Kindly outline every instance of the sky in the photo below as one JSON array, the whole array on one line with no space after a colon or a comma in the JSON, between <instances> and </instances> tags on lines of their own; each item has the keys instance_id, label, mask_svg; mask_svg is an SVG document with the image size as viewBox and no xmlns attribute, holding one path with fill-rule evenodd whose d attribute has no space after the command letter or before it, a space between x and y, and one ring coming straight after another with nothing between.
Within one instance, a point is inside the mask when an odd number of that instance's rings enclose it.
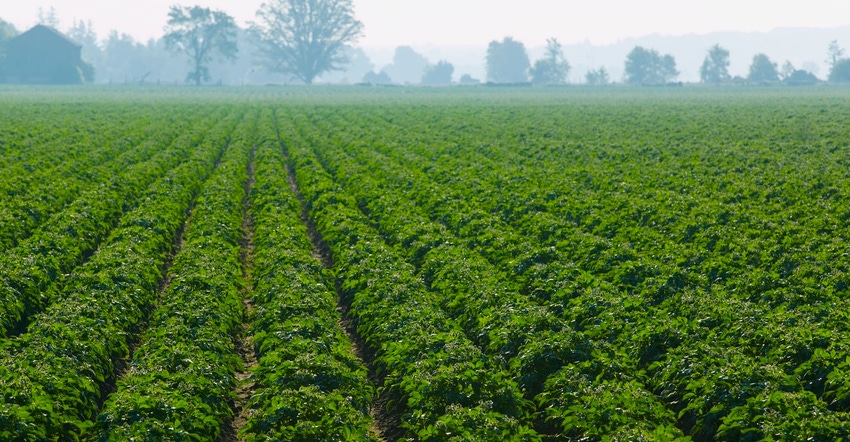
<instances>
[{"instance_id":1,"label":"sky","mask_svg":"<svg viewBox=\"0 0 850 442\"><path fill-rule=\"evenodd\" d=\"M544 45L547 38L555 37L565 44L588 42L597 45L612 44L626 38L657 34L666 35L703 34L722 31L763 32L782 27L803 27L826 28L850 25L850 0L765 1L760 0L485 0L353 0L356 16L364 23L364 35L357 44L363 47L389 48L400 45L485 46L491 41L509 35L531 47ZM39 7L47 11L53 6L60 21L60 30L65 30L76 20L90 20L101 39L114 29L143 41L162 35L169 7L174 4L189 6L198 4L227 12L242 26L251 20L263 0L16 0L0 0L0 18L12 23L21 31L37 23Z\"/></svg>"}]
</instances>

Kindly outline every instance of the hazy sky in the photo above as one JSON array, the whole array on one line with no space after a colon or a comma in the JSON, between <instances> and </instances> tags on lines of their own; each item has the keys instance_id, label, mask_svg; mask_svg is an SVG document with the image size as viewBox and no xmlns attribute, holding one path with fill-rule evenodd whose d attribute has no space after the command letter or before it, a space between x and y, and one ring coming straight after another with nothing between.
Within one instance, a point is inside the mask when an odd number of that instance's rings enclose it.
<instances>
[{"instance_id":1,"label":"hazy sky","mask_svg":"<svg viewBox=\"0 0 850 442\"><path fill-rule=\"evenodd\" d=\"M491 40L511 35L531 47L545 44L546 38L554 36L566 44L588 40L595 44L609 44L625 38L657 33L667 35L721 31L767 31L779 27L833 27L850 25L850 0L765 1L760 0L415 0L354 0L357 16L365 24L365 35L358 44L365 47L388 47L400 45L484 46ZM55 7L63 31L76 19L91 20L101 39L113 28L142 40L160 36L171 4L193 5L197 4L227 11L242 25L253 17L262 0L0 0L0 17L23 30L37 23L38 9Z\"/></svg>"}]
</instances>

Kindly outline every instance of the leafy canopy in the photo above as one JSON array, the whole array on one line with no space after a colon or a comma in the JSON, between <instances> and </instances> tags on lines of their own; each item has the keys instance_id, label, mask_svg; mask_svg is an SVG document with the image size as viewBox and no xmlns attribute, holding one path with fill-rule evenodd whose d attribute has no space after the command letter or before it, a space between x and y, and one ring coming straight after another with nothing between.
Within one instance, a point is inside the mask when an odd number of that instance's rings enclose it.
<instances>
[{"instance_id":1,"label":"leafy canopy","mask_svg":"<svg viewBox=\"0 0 850 442\"><path fill-rule=\"evenodd\" d=\"M779 80L779 73L777 63L771 61L769 57L762 53L760 53L755 55L749 70L748 81L759 83L771 82L775 82Z\"/></svg>"},{"instance_id":2,"label":"leafy canopy","mask_svg":"<svg viewBox=\"0 0 850 442\"><path fill-rule=\"evenodd\" d=\"M634 85L652 85L665 84L675 79L679 73L676 68L676 62L672 55L669 54L662 56L654 49L647 49L637 45L628 55L625 64L625 79L627 83Z\"/></svg>"},{"instance_id":3,"label":"leafy canopy","mask_svg":"<svg viewBox=\"0 0 850 442\"><path fill-rule=\"evenodd\" d=\"M351 0L272 0L268 3L264 3L256 13L260 22L252 24L252 30L259 41L260 62L268 71L291 75L309 85L322 73L338 70L348 61L344 51L345 45L356 41L362 33L363 24L355 18Z\"/></svg>"},{"instance_id":4,"label":"leafy canopy","mask_svg":"<svg viewBox=\"0 0 850 442\"><path fill-rule=\"evenodd\" d=\"M215 11L198 6L188 7L172 6L169 13L169 19L165 28L164 40L168 49L176 53L183 53L189 56L194 70L187 75L186 82L192 82L198 85L211 79L207 64L213 59L213 54L217 53L226 59L234 60L238 51L236 40L237 27L232 17L221 11Z\"/></svg>"},{"instance_id":5,"label":"leafy canopy","mask_svg":"<svg viewBox=\"0 0 850 442\"><path fill-rule=\"evenodd\" d=\"M565 58L563 53L562 46L555 38L547 39L547 44L546 53L544 58L536 61L530 72L532 78L532 82L536 84L561 84L565 83L571 67Z\"/></svg>"},{"instance_id":6,"label":"leafy canopy","mask_svg":"<svg viewBox=\"0 0 850 442\"><path fill-rule=\"evenodd\" d=\"M493 41L489 44L486 59L487 80L498 83L507 83L526 82L528 79L527 74L530 66L530 62L524 44L515 40L511 37L505 37L502 42Z\"/></svg>"},{"instance_id":7,"label":"leafy canopy","mask_svg":"<svg viewBox=\"0 0 850 442\"><path fill-rule=\"evenodd\" d=\"M730 64L730 55L729 51L717 44L708 50L709 51L700 69L700 75L702 83L720 83L729 81L731 77L727 70Z\"/></svg>"}]
</instances>

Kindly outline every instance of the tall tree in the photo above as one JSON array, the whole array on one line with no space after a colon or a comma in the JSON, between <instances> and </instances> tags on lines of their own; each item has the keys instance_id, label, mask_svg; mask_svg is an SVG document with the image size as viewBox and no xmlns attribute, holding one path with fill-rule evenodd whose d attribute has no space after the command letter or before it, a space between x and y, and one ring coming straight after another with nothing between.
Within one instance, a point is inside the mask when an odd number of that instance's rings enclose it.
<instances>
[{"instance_id":1,"label":"tall tree","mask_svg":"<svg viewBox=\"0 0 850 442\"><path fill-rule=\"evenodd\" d=\"M731 77L727 70L730 64L730 55L729 51L717 44L708 50L709 51L700 69L700 75L702 83L712 83L717 84L729 81Z\"/></svg>"},{"instance_id":2,"label":"tall tree","mask_svg":"<svg viewBox=\"0 0 850 442\"><path fill-rule=\"evenodd\" d=\"M38 18L39 24L51 27L58 30L60 23L54 7L52 5L46 12L43 8L39 7L38 12Z\"/></svg>"},{"instance_id":3,"label":"tall tree","mask_svg":"<svg viewBox=\"0 0 850 442\"><path fill-rule=\"evenodd\" d=\"M1 19L0 20L0 82L4 81L5 76L6 52L6 42L10 39L18 35L18 32L13 25Z\"/></svg>"},{"instance_id":4,"label":"tall tree","mask_svg":"<svg viewBox=\"0 0 850 442\"><path fill-rule=\"evenodd\" d=\"M605 67L601 67L597 70L590 70L586 73L585 78L587 85L602 86L606 85L610 82L609 75Z\"/></svg>"},{"instance_id":5,"label":"tall tree","mask_svg":"<svg viewBox=\"0 0 850 442\"><path fill-rule=\"evenodd\" d=\"M562 46L555 38L547 39L547 46L544 58L536 61L530 72L532 78L532 82L536 84L561 84L565 83L571 67L564 56Z\"/></svg>"},{"instance_id":6,"label":"tall tree","mask_svg":"<svg viewBox=\"0 0 850 442\"><path fill-rule=\"evenodd\" d=\"M828 57L826 61L830 66L831 70L842 59L845 53L844 49L840 47L837 40L830 41L828 48Z\"/></svg>"},{"instance_id":7,"label":"tall tree","mask_svg":"<svg viewBox=\"0 0 850 442\"><path fill-rule=\"evenodd\" d=\"M431 65L427 67L421 81L422 85L447 85L451 84L452 78L454 71L454 66L446 60L441 60L435 65Z\"/></svg>"},{"instance_id":8,"label":"tall tree","mask_svg":"<svg viewBox=\"0 0 850 442\"><path fill-rule=\"evenodd\" d=\"M384 67L383 69L396 83L418 83L422 78L426 69L430 64L427 58L417 52L411 46L398 46L395 51L392 64Z\"/></svg>"},{"instance_id":9,"label":"tall tree","mask_svg":"<svg viewBox=\"0 0 850 442\"><path fill-rule=\"evenodd\" d=\"M259 41L260 62L269 71L292 75L309 85L324 72L341 70L348 60L344 49L347 44L355 42L362 34L363 24L355 18L351 0L270 0L269 4L265 2L256 13L260 23L253 23L252 28Z\"/></svg>"},{"instance_id":10,"label":"tall tree","mask_svg":"<svg viewBox=\"0 0 850 442\"><path fill-rule=\"evenodd\" d=\"M528 72L530 63L524 44L515 40L511 37L505 37L502 42L492 41L489 45L486 58L486 63L487 77L489 81L500 83L509 83L526 82L528 79Z\"/></svg>"},{"instance_id":11,"label":"tall tree","mask_svg":"<svg viewBox=\"0 0 850 442\"><path fill-rule=\"evenodd\" d=\"M186 82L193 82L199 86L202 82L211 80L208 65L216 53L225 59L234 60L237 54L236 35L237 27L233 18L224 12L198 6L188 7L172 6L169 13L169 19L165 28L165 34L163 38L169 50L176 53L183 53L189 56L190 62L194 69L187 75Z\"/></svg>"},{"instance_id":12,"label":"tall tree","mask_svg":"<svg viewBox=\"0 0 850 442\"><path fill-rule=\"evenodd\" d=\"M829 81L835 83L850 83L850 59L845 58L837 61L833 66L830 72Z\"/></svg>"},{"instance_id":13,"label":"tall tree","mask_svg":"<svg viewBox=\"0 0 850 442\"><path fill-rule=\"evenodd\" d=\"M635 85L652 85L665 84L675 79L679 74L676 68L676 63L674 57L669 54L662 56L654 49L647 49L637 45L628 55L625 64L625 79L627 83Z\"/></svg>"},{"instance_id":14,"label":"tall tree","mask_svg":"<svg viewBox=\"0 0 850 442\"><path fill-rule=\"evenodd\" d=\"M775 82L779 80L779 72L777 67L777 63L771 61L767 55L761 53L755 55L749 70L748 81L756 83L764 83Z\"/></svg>"}]
</instances>

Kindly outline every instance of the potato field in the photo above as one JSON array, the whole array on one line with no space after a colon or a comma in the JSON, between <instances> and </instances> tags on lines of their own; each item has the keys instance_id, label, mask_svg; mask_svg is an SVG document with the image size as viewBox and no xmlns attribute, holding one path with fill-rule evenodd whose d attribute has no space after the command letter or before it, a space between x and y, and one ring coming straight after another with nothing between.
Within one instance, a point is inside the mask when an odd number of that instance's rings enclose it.
<instances>
[{"instance_id":1,"label":"potato field","mask_svg":"<svg viewBox=\"0 0 850 442\"><path fill-rule=\"evenodd\" d=\"M732 441L850 440L850 88L488 88L358 87L172 88L170 87L0 88L0 441Z\"/></svg>"}]
</instances>

